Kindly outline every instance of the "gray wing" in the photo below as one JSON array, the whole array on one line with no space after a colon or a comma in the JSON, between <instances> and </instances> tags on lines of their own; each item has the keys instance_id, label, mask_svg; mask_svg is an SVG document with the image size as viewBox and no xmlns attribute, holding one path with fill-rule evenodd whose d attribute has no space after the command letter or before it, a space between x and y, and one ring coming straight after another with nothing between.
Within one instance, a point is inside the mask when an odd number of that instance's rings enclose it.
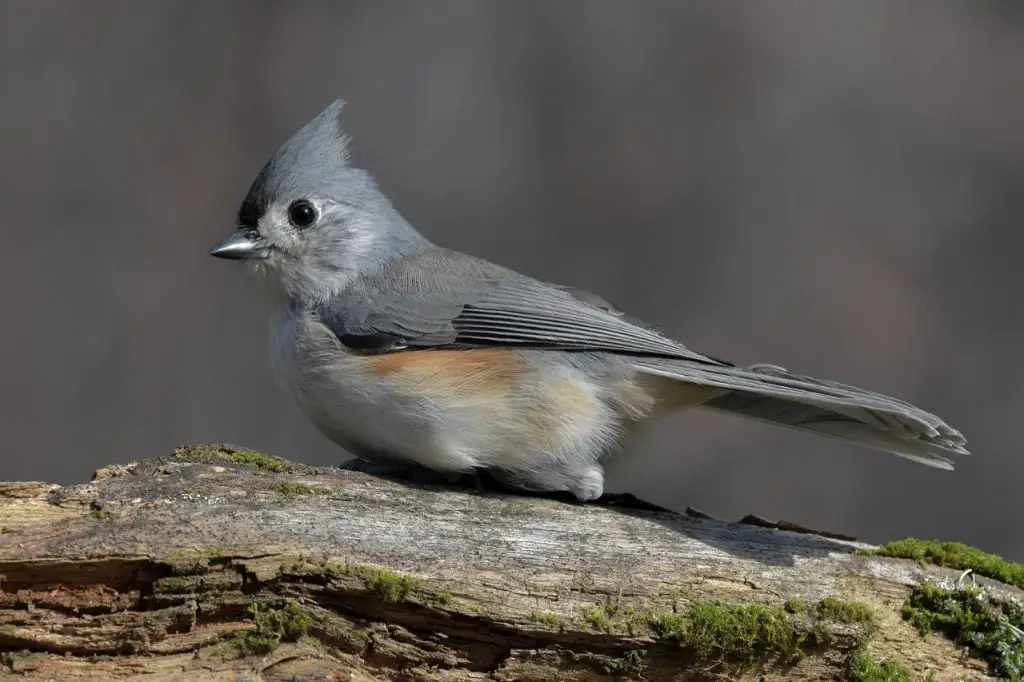
<instances>
[{"instance_id":1,"label":"gray wing","mask_svg":"<svg viewBox=\"0 0 1024 682\"><path fill-rule=\"evenodd\" d=\"M581 351L607 351L644 356L681 359L718 365L728 364L694 352L642 322L630 319L604 299L580 289L539 281L464 254L441 249L433 249L395 262L375 276L364 281L321 310L320 317L346 345L379 350L402 348L471 348L503 346Z\"/></svg>"}]
</instances>

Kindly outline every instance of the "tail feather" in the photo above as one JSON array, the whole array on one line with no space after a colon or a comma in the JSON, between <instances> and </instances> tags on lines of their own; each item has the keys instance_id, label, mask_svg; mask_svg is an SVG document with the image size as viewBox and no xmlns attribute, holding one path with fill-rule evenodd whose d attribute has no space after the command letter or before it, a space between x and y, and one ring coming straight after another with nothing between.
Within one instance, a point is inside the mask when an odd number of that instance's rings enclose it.
<instances>
[{"instance_id":1,"label":"tail feather","mask_svg":"<svg viewBox=\"0 0 1024 682\"><path fill-rule=\"evenodd\" d=\"M632 362L637 371L723 391L700 405L750 418L859 444L938 468L953 469L953 461L947 455L968 455L965 437L938 417L911 404L888 396L832 381L793 374L773 365L755 365L747 367L719 366L656 358L637 358Z\"/></svg>"}]
</instances>

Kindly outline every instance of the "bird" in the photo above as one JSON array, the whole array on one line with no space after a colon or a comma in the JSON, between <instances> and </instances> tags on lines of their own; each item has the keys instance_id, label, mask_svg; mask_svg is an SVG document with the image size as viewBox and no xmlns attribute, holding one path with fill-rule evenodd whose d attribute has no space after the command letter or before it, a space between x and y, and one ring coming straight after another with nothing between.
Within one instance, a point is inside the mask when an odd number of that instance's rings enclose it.
<instances>
[{"instance_id":1,"label":"bird","mask_svg":"<svg viewBox=\"0 0 1024 682\"><path fill-rule=\"evenodd\" d=\"M339 97L286 140L257 173L238 211L236 230L209 250L210 256L244 262L263 283L273 304L268 355L274 378L321 434L364 462L397 468L412 467L449 476L484 473L517 491L569 494L582 503L597 500L604 492L606 465L624 454L629 439L645 424L683 408L703 408L850 442L941 469L953 469L955 455L969 455L964 436L935 415L905 401L843 383L797 374L773 364L738 365L697 352L587 290L535 278L467 254L433 244L401 216L369 172L354 165L341 119L345 101Z\"/></svg>"}]
</instances>

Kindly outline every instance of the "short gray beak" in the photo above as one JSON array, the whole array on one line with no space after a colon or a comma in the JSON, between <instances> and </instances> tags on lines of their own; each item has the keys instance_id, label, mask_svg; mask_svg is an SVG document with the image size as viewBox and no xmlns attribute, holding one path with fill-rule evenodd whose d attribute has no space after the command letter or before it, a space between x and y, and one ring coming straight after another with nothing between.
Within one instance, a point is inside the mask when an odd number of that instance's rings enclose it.
<instances>
[{"instance_id":1,"label":"short gray beak","mask_svg":"<svg viewBox=\"0 0 1024 682\"><path fill-rule=\"evenodd\" d=\"M208 253L212 256L225 259L240 260L250 260L263 258L266 254L261 240L256 235L243 231L238 231L212 247Z\"/></svg>"}]
</instances>

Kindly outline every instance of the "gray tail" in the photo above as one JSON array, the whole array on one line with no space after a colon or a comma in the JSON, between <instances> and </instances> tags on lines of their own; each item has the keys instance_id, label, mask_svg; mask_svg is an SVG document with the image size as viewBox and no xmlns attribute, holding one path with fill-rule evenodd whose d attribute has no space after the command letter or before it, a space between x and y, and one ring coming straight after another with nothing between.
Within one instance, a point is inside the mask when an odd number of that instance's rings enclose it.
<instances>
[{"instance_id":1,"label":"gray tail","mask_svg":"<svg viewBox=\"0 0 1024 682\"><path fill-rule=\"evenodd\" d=\"M742 416L863 445L894 454L933 467L953 470L953 461L945 455L969 455L964 436L936 416L901 400L836 382L793 374L773 365L755 365L747 367L720 366L686 361L651 358L637 358L632 363L638 371L691 384L723 389L722 393L700 405Z\"/></svg>"}]
</instances>

